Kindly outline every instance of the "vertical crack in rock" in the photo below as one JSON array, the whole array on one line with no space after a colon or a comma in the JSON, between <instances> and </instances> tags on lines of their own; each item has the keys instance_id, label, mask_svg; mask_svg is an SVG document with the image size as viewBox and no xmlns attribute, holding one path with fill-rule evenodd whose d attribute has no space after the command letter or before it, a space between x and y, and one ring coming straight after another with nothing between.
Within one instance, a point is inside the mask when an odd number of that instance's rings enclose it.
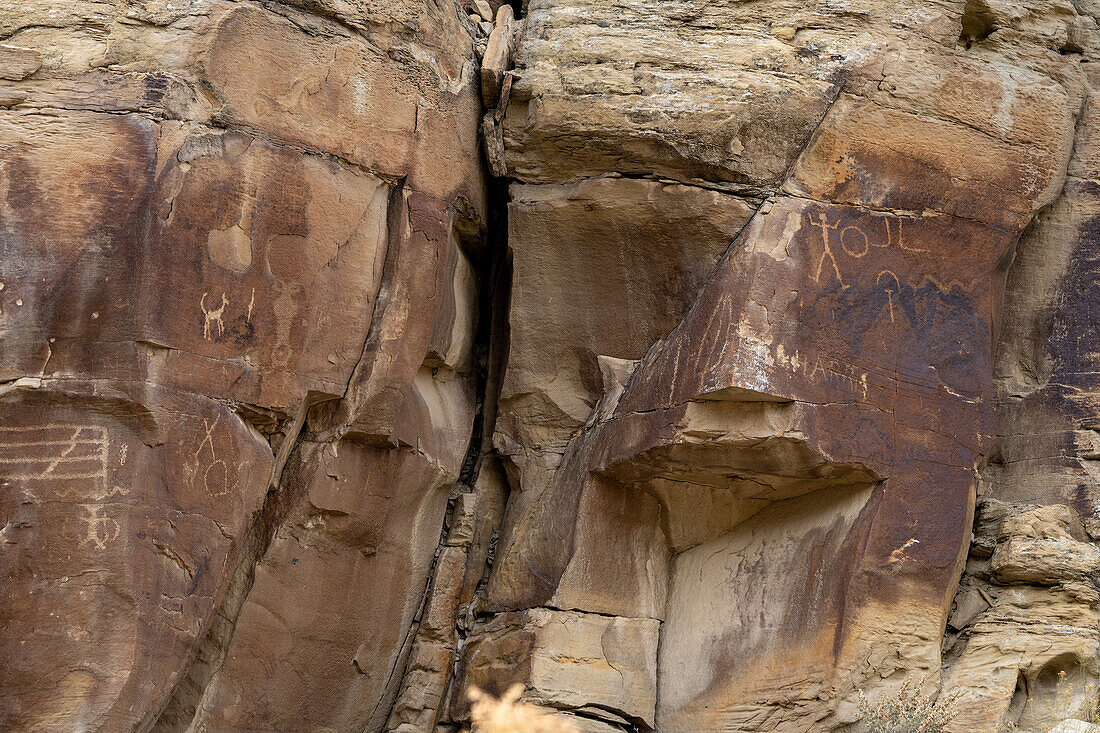
<instances>
[{"instance_id":1,"label":"vertical crack in rock","mask_svg":"<svg viewBox=\"0 0 1100 733\"><path fill-rule=\"evenodd\" d=\"M271 485L260 509L240 544L224 600L215 613L213 621L190 661L164 709L150 729L159 733L179 733L186 730L194 717L204 690L222 663L232 640L236 620L252 586L257 562L262 558L279 524L280 502L286 502L286 494L281 489L282 472L290 455L295 449L305 423L309 405L305 404L294 418L274 467Z\"/></svg>"},{"instance_id":2,"label":"vertical crack in rock","mask_svg":"<svg viewBox=\"0 0 1100 733\"><path fill-rule=\"evenodd\" d=\"M351 386L367 379L362 373L366 354L377 348L386 310L395 288L394 278L403 235L407 226L404 179L400 179L391 189L387 209L387 248L377 297L373 302L362 352L352 372L342 398L308 398L295 417L282 444L273 469L271 484L263 503L242 542L224 600L216 613L212 624L152 730L164 733L176 733L186 730L194 718L204 692L224 662L232 641L236 622L253 584L257 565L267 551L276 532L285 519L292 505L299 501L308 483L303 480L284 481L289 466L294 478L299 480L325 448L332 446L346 434L362 404L348 405L344 403L363 399L354 392ZM306 431L311 418L319 423L320 430Z\"/></svg>"},{"instance_id":3,"label":"vertical crack in rock","mask_svg":"<svg viewBox=\"0 0 1100 733\"><path fill-rule=\"evenodd\" d=\"M374 712L367 730L375 730L382 721L386 721L385 730L407 733L432 729L441 719L449 718L448 695L463 694L454 684L454 672L470 621L464 617L474 613L492 563L491 547L502 520L506 496L489 497L483 487L483 467L492 457L491 441L496 417L500 380L507 358L510 261L507 239L507 183L499 179L489 181L486 242L475 262L479 286L478 320L475 335L475 351L477 367L475 417L460 475L452 490L434 559L414 622L402 641L403 651L388 677L401 681L400 691L382 719ZM495 497L495 507L488 501Z\"/></svg>"}]
</instances>

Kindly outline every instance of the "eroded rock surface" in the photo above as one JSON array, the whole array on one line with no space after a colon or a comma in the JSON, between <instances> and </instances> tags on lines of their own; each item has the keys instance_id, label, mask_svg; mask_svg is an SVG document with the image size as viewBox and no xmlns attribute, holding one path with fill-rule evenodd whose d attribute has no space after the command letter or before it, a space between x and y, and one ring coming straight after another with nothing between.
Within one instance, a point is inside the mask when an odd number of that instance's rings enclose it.
<instances>
[{"instance_id":1,"label":"eroded rock surface","mask_svg":"<svg viewBox=\"0 0 1100 733\"><path fill-rule=\"evenodd\" d=\"M1024 731L1054 724L1049 711L1063 709L1066 696L1081 704L1083 688L1100 673L1100 568L1096 565L1100 495L1096 480L1095 320L1096 298L1091 274L1096 258L1097 170L1094 159L1097 107L1091 96L1079 121L1075 146L1063 192L1021 241L1006 294L1003 336L996 366L998 438L982 480L985 494L974 524L974 539L945 640L948 682L962 691L964 712L951 730L990 729L1001 721L1018 722ZM1089 68L1086 80L1095 89L1096 73Z\"/></svg>"},{"instance_id":2,"label":"eroded rock surface","mask_svg":"<svg viewBox=\"0 0 1100 733\"><path fill-rule=\"evenodd\" d=\"M2 567L0 729L52 731L456 731L467 722L466 687L501 693L513 682L587 731L852 731L858 690L876 698L915 674L965 701L952 730L991 733L1004 721L1037 731L1065 673L1100 676L1096 263L1098 7L1055 0L760 2L533 0L525 4L338 0L58 0L0 3L0 487Z\"/></svg>"},{"instance_id":3,"label":"eroded rock surface","mask_svg":"<svg viewBox=\"0 0 1100 733\"><path fill-rule=\"evenodd\" d=\"M463 464L475 414L475 346L487 200L477 130L481 109L474 42L458 6L411 3L384 5L227 2L65 2L0 4L5 96L0 119L0 240L2 244L0 490L4 523L3 700L0 726L7 730L381 730L400 683L410 626L421 605L451 492Z\"/></svg>"}]
</instances>

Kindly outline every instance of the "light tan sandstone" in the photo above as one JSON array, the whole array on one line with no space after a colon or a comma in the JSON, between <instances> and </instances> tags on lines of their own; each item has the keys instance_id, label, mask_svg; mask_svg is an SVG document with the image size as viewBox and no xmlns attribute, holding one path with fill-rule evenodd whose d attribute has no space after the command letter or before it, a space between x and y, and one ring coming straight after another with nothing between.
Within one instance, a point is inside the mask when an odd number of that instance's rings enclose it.
<instances>
[{"instance_id":1,"label":"light tan sandstone","mask_svg":"<svg viewBox=\"0 0 1100 733\"><path fill-rule=\"evenodd\" d=\"M0 617L0 729L18 731L375 731L455 733L469 723L469 687L499 696L513 684L584 732L855 731L859 691L882 696L913 677L961 696L951 733L992 733L1004 722L1039 733L1069 679L1100 679L1100 409L1097 404L1100 241L1099 5L1093 0L849 0L428 2L424 0L0 0Z\"/></svg>"}]
</instances>

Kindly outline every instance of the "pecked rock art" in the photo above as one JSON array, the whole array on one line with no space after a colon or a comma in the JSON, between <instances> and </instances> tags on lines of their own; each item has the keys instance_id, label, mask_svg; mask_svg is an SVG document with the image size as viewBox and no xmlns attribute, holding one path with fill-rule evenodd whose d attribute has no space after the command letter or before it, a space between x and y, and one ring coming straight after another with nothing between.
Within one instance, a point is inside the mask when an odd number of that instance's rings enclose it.
<instances>
[{"instance_id":1,"label":"pecked rock art","mask_svg":"<svg viewBox=\"0 0 1100 733\"><path fill-rule=\"evenodd\" d=\"M1094 319L1096 9L1062 2L755 2L535 0L525 3L143 0L0 3L0 661L0 729L22 731L458 731L468 724L467 688L499 693L514 683L588 732L855 731L859 690L877 698L916 675L929 693L956 691L967 704L952 731L1041 730L1044 706L1062 694L1059 672L1100 678Z\"/></svg>"},{"instance_id":2,"label":"pecked rock art","mask_svg":"<svg viewBox=\"0 0 1100 733\"><path fill-rule=\"evenodd\" d=\"M400 682L407 630L421 602L451 490L462 467L474 420L479 274L474 264L484 250L485 182L477 155L479 106L474 45L455 7L395 7L374 16L359 7L351 24L284 5L249 3L74 3L1 6L5 100L0 127L0 371L0 504L3 508L2 728L6 730L275 730L381 728ZM396 74L387 52L407 59Z\"/></svg>"}]
</instances>

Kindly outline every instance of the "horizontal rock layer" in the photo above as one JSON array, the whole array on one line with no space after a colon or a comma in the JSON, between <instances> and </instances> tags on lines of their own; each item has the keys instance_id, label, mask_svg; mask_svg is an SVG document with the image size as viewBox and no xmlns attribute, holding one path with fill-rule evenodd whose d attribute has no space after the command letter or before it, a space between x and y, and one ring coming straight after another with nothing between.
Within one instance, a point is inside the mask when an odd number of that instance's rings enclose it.
<instances>
[{"instance_id":1,"label":"horizontal rock layer","mask_svg":"<svg viewBox=\"0 0 1100 733\"><path fill-rule=\"evenodd\" d=\"M1097 7L1054 0L762 2L532 0L525 4L339 0L50 0L29 5L0 0L0 488L2 563L0 729L54 731L457 731L469 722L468 688L503 694L513 682L582 731L830 731L856 724L860 690L876 701L910 677L961 696L953 731L1042 730L1069 677L1100 678L1095 289Z\"/></svg>"}]
</instances>

